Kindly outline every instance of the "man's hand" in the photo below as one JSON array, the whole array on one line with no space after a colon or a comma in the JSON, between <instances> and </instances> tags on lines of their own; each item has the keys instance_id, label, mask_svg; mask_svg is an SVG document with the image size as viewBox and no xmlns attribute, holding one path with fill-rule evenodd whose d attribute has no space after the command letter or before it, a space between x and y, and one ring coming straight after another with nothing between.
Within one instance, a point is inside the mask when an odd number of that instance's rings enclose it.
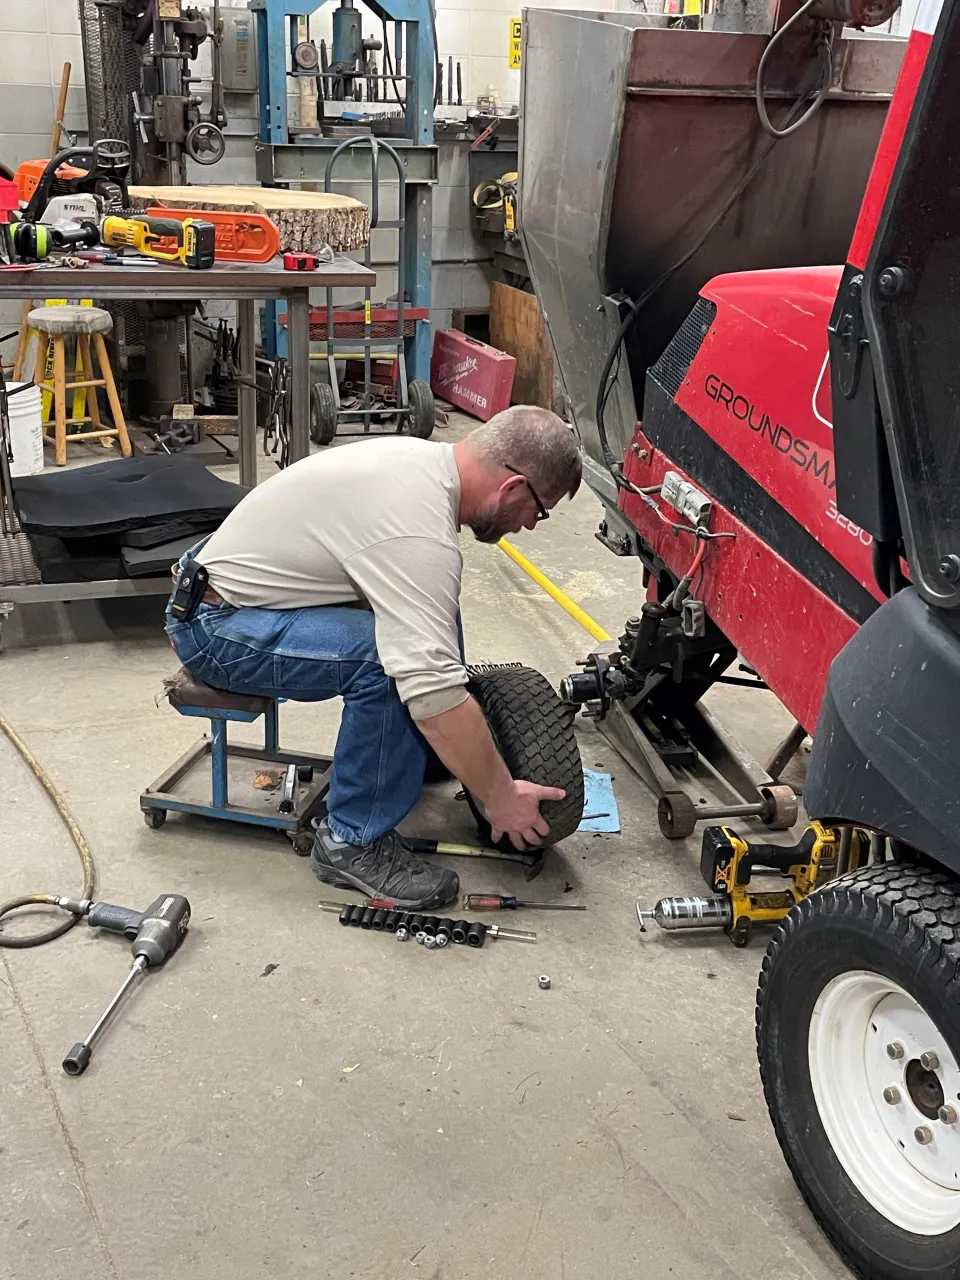
<instances>
[{"instance_id":1,"label":"man's hand","mask_svg":"<svg viewBox=\"0 0 960 1280\"><path fill-rule=\"evenodd\" d=\"M494 796L485 808L486 816L491 825L491 840L495 845L505 833L517 849L521 850L530 845L539 845L550 830L549 825L540 812L540 803L544 801L558 801L565 798L566 792L562 789L538 785L530 782L511 779L509 787Z\"/></svg>"}]
</instances>

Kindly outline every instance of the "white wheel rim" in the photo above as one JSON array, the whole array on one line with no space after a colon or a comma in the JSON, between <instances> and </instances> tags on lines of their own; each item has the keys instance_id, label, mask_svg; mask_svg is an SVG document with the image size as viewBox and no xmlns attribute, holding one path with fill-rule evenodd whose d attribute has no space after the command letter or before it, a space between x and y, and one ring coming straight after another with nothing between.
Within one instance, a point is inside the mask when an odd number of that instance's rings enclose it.
<instances>
[{"instance_id":1,"label":"white wheel rim","mask_svg":"<svg viewBox=\"0 0 960 1280\"><path fill-rule=\"evenodd\" d=\"M822 990L813 1012L808 1035L808 1054L813 1092L826 1135L847 1176L873 1208L898 1227L922 1236L938 1236L960 1224L960 1120L951 1124L929 1114L939 1093L937 1086L919 1062L921 1054L933 1052L939 1061L934 1073L946 1104L960 1112L960 1068L936 1025L922 1007L894 982L869 971L852 971L836 977ZM902 1046L902 1057L890 1058L887 1045ZM888 1088L900 1095L888 1103L883 1094ZM924 1129L925 1143L918 1141L916 1130Z\"/></svg>"}]
</instances>

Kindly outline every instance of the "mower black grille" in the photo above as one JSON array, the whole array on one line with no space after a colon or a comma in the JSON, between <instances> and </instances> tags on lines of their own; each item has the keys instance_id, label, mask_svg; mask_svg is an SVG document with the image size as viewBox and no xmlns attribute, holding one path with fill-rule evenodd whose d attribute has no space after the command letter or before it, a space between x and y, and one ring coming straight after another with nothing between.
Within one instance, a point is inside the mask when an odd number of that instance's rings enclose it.
<instances>
[{"instance_id":1,"label":"mower black grille","mask_svg":"<svg viewBox=\"0 0 960 1280\"><path fill-rule=\"evenodd\" d=\"M693 360L698 352L715 318L717 309L715 303L700 297L697 302L657 362L650 371L651 376L674 398L677 394Z\"/></svg>"}]
</instances>

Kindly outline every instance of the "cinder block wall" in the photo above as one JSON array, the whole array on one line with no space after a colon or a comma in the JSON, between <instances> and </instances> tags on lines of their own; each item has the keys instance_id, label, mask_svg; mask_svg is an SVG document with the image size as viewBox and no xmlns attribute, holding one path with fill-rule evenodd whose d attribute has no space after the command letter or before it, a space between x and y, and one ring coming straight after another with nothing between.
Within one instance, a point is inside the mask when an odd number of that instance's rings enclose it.
<instances>
[{"instance_id":1,"label":"cinder block wall","mask_svg":"<svg viewBox=\"0 0 960 1280\"><path fill-rule=\"evenodd\" d=\"M77 0L0 0L0 160L14 171L22 160L48 156L63 64L66 60L72 64L70 87L64 123L73 134L86 128L83 67ZM0 302L0 329L3 333L19 324L22 308L20 303Z\"/></svg>"},{"instance_id":2,"label":"cinder block wall","mask_svg":"<svg viewBox=\"0 0 960 1280\"><path fill-rule=\"evenodd\" d=\"M85 108L77 0L0 0L0 159L14 170L22 159L47 156L63 62L71 61L72 73L65 124L85 141ZM448 326L453 308L487 305L489 289L489 247L473 237L466 143L447 143L440 148L439 183L434 190L433 289L432 318L436 327ZM520 16L523 6L515 0L439 0L437 10L438 47L446 77L449 56L462 65L464 108L493 85L505 105L518 102L521 72L508 69L509 19ZM227 95L228 145L225 159L210 169L191 166L191 181L254 182L253 144L256 134L256 98L252 95ZM375 300L383 301L396 292L396 273L384 264L396 256L396 235L385 231L374 233L372 251L379 277ZM599 10L614 7L638 9L640 0L553 0L551 7ZM316 12L311 28L315 39L330 38L331 3ZM911 26L917 0L907 0L889 28L903 32ZM19 323L20 304L0 303L0 325L4 331ZM197 75L209 78L209 49L206 45L197 64ZM364 31L379 35L380 23L364 9ZM361 183L341 188L363 200L368 195ZM206 98L208 79L200 87ZM658 0L646 0L650 9Z\"/></svg>"},{"instance_id":3,"label":"cinder block wall","mask_svg":"<svg viewBox=\"0 0 960 1280\"><path fill-rule=\"evenodd\" d=\"M65 124L83 143L86 125L82 54L76 0L32 0L18 5L14 0L0 0L0 160L14 170L23 159L47 156L63 62L73 64ZM468 144L450 143L440 148L440 182L434 191L433 298L432 320L437 327L448 326L454 307L486 305L490 288L483 258L490 254L472 235L466 152ZM256 96L228 94L226 105L229 118L227 155L218 165L206 168L191 165L191 182L255 183L253 147L257 129ZM396 234L385 231L373 235L372 256L381 264L397 257ZM397 290L396 272L379 264L376 300L385 300ZM0 302L0 330L16 328L22 311L19 303ZM202 50L196 71L204 80L199 89L206 96L209 73L209 48ZM363 184L350 184L341 189L364 200L369 195ZM370 32L379 28L369 17L365 25ZM506 68L506 45L502 59Z\"/></svg>"},{"instance_id":4,"label":"cinder block wall","mask_svg":"<svg viewBox=\"0 0 960 1280\"><path fill-rule=\"evenodd\" d=\"M85 114L82 53L76 0L0 0L0 160L14 169L24 159L47 156L63 61L73 64L65 124L85 141ZM473 236L466 143L448 143L440 148L439 183L434 190L433 219L432 320L436 328L448 326L454 308L488 305L490 249ZM520 72L508 70L509 20L522 12L516 0L441 0L437 12L438 45L446 76L448 56L461 63L465 108L492 84L505 104L518 102ZM192 165L191 181L254 182L253 144L256 133L256 97L228 94L228 151L223 161L207 170ZM397 256L396 235L385 231L373 235L372 251L379 277L375 298L381 302L397 292L396 272L384 264ZM5 331L19 324L21 305L0 302L0 327ZM330 3L317 12L313 22L314 39L329 38ZM566 7L597 8L610 7L597 0L568 0ZM364 31L379 34L380 23L364 10ZM196 73L209 77L209 48L203 50ZM341 189L362 199L368 195L361 184L352 184Z\"/></svg>"}]
</instances>

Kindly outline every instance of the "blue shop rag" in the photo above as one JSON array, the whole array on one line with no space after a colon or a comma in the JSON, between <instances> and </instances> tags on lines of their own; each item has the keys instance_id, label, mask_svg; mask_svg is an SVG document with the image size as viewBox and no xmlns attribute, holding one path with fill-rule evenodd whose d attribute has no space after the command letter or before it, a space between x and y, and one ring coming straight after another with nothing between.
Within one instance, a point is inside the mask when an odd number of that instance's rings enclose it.
<instances>
[{"instance_id":1,"label":"blue shop rag","mask_svg":"<svg viewBox=\"0 0 960 1280\"><path fill-rule=\"evenodd\" d=\"M612 833L619 832L621 828L618 807L614 794L611 774L584 769L585 795L584 816L578 828L578 831Z\"/></svg>"}]
</instances>

